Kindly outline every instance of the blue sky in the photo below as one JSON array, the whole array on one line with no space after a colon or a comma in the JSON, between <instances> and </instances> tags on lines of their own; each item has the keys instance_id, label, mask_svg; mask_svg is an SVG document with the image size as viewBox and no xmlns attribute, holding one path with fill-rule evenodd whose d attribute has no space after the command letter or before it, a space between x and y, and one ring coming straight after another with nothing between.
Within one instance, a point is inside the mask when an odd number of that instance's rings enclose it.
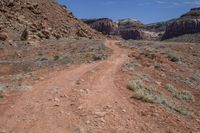
<instances>
[{"instance_id":1,"label":"blue sky","mask_svg":"<svg viewBox=\"0 0 200 133\"><path fill-rule=\"evenodd\" d=\"M107 17L112 19L116 21L116 20L124 18L132 18L137 19L145 23L149 23L163 21L178 17L182 14L190 10L191 8L196 7L200 7L200 0L58 0L59 3L67 5L68 9L73 12L74 16L78 17L79 18L96 18Z\"/></svg>"}]
</instances>

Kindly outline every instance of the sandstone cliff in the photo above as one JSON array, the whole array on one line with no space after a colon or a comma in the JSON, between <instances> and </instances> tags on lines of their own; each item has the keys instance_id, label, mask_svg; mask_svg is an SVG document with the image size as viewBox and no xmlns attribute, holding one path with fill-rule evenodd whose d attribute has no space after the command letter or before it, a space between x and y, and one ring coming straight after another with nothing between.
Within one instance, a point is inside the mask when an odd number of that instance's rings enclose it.
<instances>
[{"instance_id":1,"label":"sandstone cliff","mask_svg":"<svg viewBox=\"0 0 200 133\"><path fill-rule=\"evenodd\" d=\"M180 18L173 22L167 25L165 33L162 38L163 40L166 39L172 38L175 37L182 35L187 34L199 33L200 31L200 8L194 8L190 10L191 11L181 16Z\"/></svg>"},{"instance_id":2,"label":"sandstone cliff","mask_svg":"<svg viewBox=\"0 0 200 133\"><path fill-rule=\"evenodd\" d=\"M131 19L122 19L117 22L113 22L111 19L105 18L101 18L99 19L83 19L83 23L84 22L90 26L92 28L104 34L105 35L113 35L121 37L124 39L129 40L127 39L140 40L151 40L156 38L157 36L157 34L149 31L144 28L144 24L141 22L137 20Z\"/></svg>"},{"instance_id":3,"label":"sandstone cliff","mask_svg":"<svg viewBox=\"0 0 200 133\"><path fill-rule=\"evenodd\" d=\"M84 22L90 26L92 28L104 34L105 35L113 35L117 33L117 31L118 25L110 19L106 18L102 18L98 19L83 19L83 23Z\"/></svg>"}]
</instances>

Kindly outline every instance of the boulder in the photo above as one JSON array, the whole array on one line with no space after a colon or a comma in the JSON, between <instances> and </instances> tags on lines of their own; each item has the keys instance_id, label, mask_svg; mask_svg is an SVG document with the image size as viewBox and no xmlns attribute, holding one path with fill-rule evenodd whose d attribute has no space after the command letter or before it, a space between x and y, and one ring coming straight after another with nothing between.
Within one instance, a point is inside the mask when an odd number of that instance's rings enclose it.
<instances>
[{"instance_id":1,"label":"boulder","mask_svg":"<svg viewBox=\"0 0 200 133\"><path fill-rule=\"evenodd\" d=\"M0 32L0 39L1 41L5 41L8 37L8 35L4 32Z\"/></svg>"},{"instance_id":2,"label":"boulder","mask_svg":"<svg viewBox=\"0 0 200 133\"><path fill-rule=\"evenodd\" d=\"M14 0L8 0L7 3L8 8L9 7L13 7L14 5Z\"/></svg>"},{"instance_id":3,"label":"boulder","mask_svg":"<svg viewBox=\"0 0 200 133\"><path fill-rule=\"evenodd\" d=\"M43 30L41 31L44 36L45 39L49 39L50 37L50 32L49 31L45 29L46 30Z\"/></svg>"},{"instance_id":4,"label":"boulder","mask_svg":"<svg viewBox=\"0 0 200 133\"><path fill-rule=\"evenodd\" d=\"M78 31L77 31L76 35L80 37L88 37L87 33L83 30L82 29Z\"/></svg>"},{"instance_id":5,"label":"boulder","mask_svg":"<svg viewBox=\"0 0 200 133\"><path fill-rule=\"evenodd\" d=\"M62 36L58 33L54 32L52 35L57 39L60 39Z\"/></svg>"},{"instance_id":6,"label":"boulder","mask_svg":"<svg viewBox=\"0 0 200 133\"><path fill-rule=\"evenodd\" d=\"M28 30L26 29L22 32L21 36L21 40L24 41L28 40Z\"/></svg>"}]
</instances>

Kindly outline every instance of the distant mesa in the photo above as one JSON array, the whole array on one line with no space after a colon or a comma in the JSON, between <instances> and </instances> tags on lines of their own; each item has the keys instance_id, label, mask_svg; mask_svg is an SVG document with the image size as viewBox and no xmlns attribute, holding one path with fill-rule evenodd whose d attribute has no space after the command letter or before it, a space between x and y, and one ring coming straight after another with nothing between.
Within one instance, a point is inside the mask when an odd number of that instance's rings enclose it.
<instances>
[{"instance_id":1,"label":"distant mesa","mask_svg":"<svg viewBox=\"0 0 200 133\"><path fill-rule=\"evenodd\" d=\"M158 34L158 32L162 33L166 31L165 30L168 24L169 24L177 20L178 19L171 19L171 20L160 22L153 23L147 24L145 25L145 29L146 29L153 32L157 32Z\"/></svg>"},{"instance_id":2,"label":"distant mesa","mask_svg":"<svg viewBox=\"0 0 200 133\"><path fill-rule=\"evenodd\" d=\"M191 34L198 33L200 32L200 8L194 8L192 9L188 12L189 13L184 14L179 18L171 23L167 25L165 33L162 38L162 40L168 39L176 37L187 34Z\"/></svg>"},{"instance_id":3,"label":"distant mesa","mask_svg":"<svg viewBox=\"0 0 200 133\"><path fill-rule=\"evenodd\" d=\"M119 29L136 28L145 26L144 25L144 24L138 20L129 18L126 19L121 19L117 22L119 27Z\"/></svg>"},{"instance_id":4,"label":"distant mesa","mask_svg":"<svg viewBox=\"0 0 200 133\"><path fill-rule=\"evenodd\" d=\"M130 39L139 40L144 40L142 39L148 40L157 37L157 34L150 31L147 31L144 24L138 20L129 18L123 19L118 20L120 21L115 22L112 20L108 18L100 18L96 19L82 19L82 21L89 25L92 28L104 34L105 35L110 35L119 36L126 40Z\"/></svg>"},{"instance_id":5,"label":"distant mesa","mask_svg":"<svg viewBox=\"0 0 200 133\"><path fill-rule=\"evenodd\" d=\"M104 34L105 35L115 35L118 28L118 25L110 19L108 18L101 18L97 19L83 19L81 20L90 26L90 27Z\"/></svg>"},{"instance_id":6,"label":"distant mesa","mask_svg":"<svg viewBox=\"0 0 200 133\"><path fill-rule=\"evenodd\" d=\"M199 35L197 35L200 31L200 7L197 8L193 8L188 12L184 14L179 18L173 19L167 21L154 23L150 24L144 24L140 21L136 19L129 18L123 19L121 19L115 22L108 18L88 19L86 19L82 20L92 28L98 31L103 33L105 35L113 35L121 37L126 40L130 39L139 40L164 40L179 37L178 41L180 39L179 35L180 36L184 35L182 39L185 41L189 40L194 41L198 38L195 37ZM195 34L194 38L193 35L187 35L190 34Z\"/></svg>"}]
</instances>

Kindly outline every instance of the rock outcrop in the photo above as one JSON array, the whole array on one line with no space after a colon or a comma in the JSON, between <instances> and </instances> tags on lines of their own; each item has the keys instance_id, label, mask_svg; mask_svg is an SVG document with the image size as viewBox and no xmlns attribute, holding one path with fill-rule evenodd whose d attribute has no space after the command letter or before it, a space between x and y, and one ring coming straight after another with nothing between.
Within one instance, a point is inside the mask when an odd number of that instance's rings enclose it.
<instances>
[{"instance_id":1,"label":"rock outcrop","mask_svg":"<svg viewBox=\"0 0 200 133\"><path fill-rule=\"evenodd\" d=\"M187 34L199 33L200 31L200 8L195 8L191 9L191 11L181 16L180 18L173 22L169 24L166 28L165 34L163 35L162 40L167 39L175 37L182 35Z\"/></svg>"},{"instance_id":2,"label":"rock outcrop","mask_svg":"<svg viewBox=\"0 0 200 133\"><path fill-rule=\"evenodd\" d=\"M90 27L104 34L105 35L112 35L116 34L117 28L118 28L117 24L110 19L106 18L102 18L98 19L83 19L82 21L89 25Z\"/></svg>"},{"instance_id":3,"label":"rock outcrop","mask_svg":"<svg viewBox=\"0 0 200 133\"><path fill-rule=\"evenodd\" d=\"M1 41L5 41L8 37L7 34L2 32L1 34L0 32L0 39Z\"/></svg>"}]
</instances>

